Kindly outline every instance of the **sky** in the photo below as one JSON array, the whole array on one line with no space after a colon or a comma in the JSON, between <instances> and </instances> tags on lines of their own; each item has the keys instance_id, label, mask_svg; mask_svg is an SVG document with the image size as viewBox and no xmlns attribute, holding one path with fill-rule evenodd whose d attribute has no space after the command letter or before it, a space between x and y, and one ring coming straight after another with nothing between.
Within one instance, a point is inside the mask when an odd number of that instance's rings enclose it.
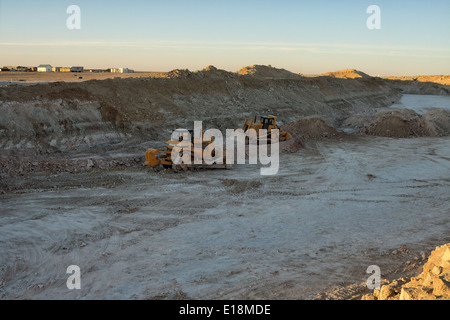
<instances>
[{"instance_id":1,"label":"sky","mask_svg":"<svg viewBox=\"0 0 450 320\"><path fill-rule=\"evenodd\" d=\"M87 68L127 67L139 71L169 71L177 68L195 70L202 69L209 65L229 71L236 71L245 66L257 64L269 65L302 74L317 74L349 68L354 68L375 76L399 75L450 74L450 0L419 1L415 0L369 0L312 1L292 0L167 0L161 1L125 0L0 0L0 65L29 65L50 64L54 66L68 66L81 65ZM69 5L77 5L80 9L80 29L69 29L65 23L71 15L66 12ZM368 29L366 22L373 14L366 11L371 4L380 7L380 29Z\"/></svg>"}]
</instances>

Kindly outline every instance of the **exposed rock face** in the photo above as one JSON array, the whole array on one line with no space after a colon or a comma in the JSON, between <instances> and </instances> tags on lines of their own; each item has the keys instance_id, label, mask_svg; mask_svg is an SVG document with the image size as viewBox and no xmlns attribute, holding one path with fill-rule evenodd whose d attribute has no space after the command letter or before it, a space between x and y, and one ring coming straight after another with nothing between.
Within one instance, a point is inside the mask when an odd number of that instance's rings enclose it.
<instances>
[{"instance_id":1,"label":"exposed rock face","mask_svg":"<svg viewBox=\"0 0 450 320\"><path fill-rule=\"evenodd\" d=\"M86 149L101 145L124 142L128 144L137 144L147 141L165 141L175 128L191 128L194 121L203 121L204 129L215 128L222 130L240 127L244 118L270 114L274 114L284 123L308 116L346 117L355 111L387 106L399 100L400 94L388 86L380 79L344 79L320 77L288 79L272 78L268 79L229 72L210 66L200 71L176 70L168 74L167 78L139 78L96 80L74 83L57 82L27 86L12 85L0 88L0 149L15 150L24 149L51 152Z\"/></svg>"},{"instance_id":2,"label":"exposed rock face","mask_svg":"<svg viewBox=\"0 0 450 320\"><path fill-rule=\"evenodd\" d=\"M379 290L375 289L373 294L364 295L362 300L450 300L450 243L436 248L431 254L423 267L423 271L420 275L409 280L403 279L396 280L389 284L383 285Z\"/></svg>"},{"instance_id":3,"label":"exposed rock face","mask_svg":"<svg viewBox=\"0 0 450 320\"><path fill-rule=\"evenodd\" d=\"M54 100L31 101L21 102L13 101L0 104L0 126L1 130L0 139L0 149L8 150L17 149L43 149L64 151L82 148L89 148L119 142L127 136L115 128L114 121L109 121L102 116L99 101L87 101L58 99Z\"/></svg>"}]
</instances>

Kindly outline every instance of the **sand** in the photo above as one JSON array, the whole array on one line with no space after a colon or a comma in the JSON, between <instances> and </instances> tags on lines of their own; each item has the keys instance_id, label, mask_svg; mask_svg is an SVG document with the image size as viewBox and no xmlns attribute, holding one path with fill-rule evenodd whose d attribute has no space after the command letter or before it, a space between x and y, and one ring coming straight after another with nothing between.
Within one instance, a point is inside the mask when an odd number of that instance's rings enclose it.
<instances>
[{"instance_id":1,"label":"sand","mask_svg":"<svg viewBox=\"0 0 450 320\"><path fill-rule=\"evenodd\" d=\"M66 73L56 72L47 73L39 72L0 72L0 85L5 85L10 83L25 84L56 82L62 81L65 82L81 82L91 80L100 80L118 78L122 79L126 78L159 77L165 76L167 72L146 72L124 73L112 73L106 72L102 73L86 72L74 73L70 72Z\"/></svg>"}]
</instances>

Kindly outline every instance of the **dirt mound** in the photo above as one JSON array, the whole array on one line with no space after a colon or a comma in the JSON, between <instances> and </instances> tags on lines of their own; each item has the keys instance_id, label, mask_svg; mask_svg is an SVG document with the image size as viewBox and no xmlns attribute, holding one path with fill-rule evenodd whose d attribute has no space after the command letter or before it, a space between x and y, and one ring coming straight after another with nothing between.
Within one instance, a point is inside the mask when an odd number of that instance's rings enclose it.
<instances>
[{"instance_id":1,"label":"dirt mound","mask_svg":"<svg viewBox=\"0 0 450 320\"><path fill-rule=\"evenodd\" d=\"M235 78L236 76L235 74L224 70L218 69L211 65L201 70L191 71L187 69L176 69L171 71L167 73L166 78L174 79L172 78L181 79L186 79L217 78L223 79L230 78Z\"/></svg>"},{"instance_id":2,"label":"dirt mound","mask_svg":"<svg viewBox=\"0 0 450 320\"><path fill-rule=\"evenodd\" d=\"M450 135L450 111L442 109L434 109L425 113L422 117L427 126L428 134L431 136L445 136Z\"/></svg>"},{"instance_id":3,"label":"dirt mound","mask_svg":"<svg viewBox=\"0 0 450 320\"><path fill-rule=\"evenodd\" d=\"M258 78L269 79L267 78L274 79L300 79L304 77L302 75L296 74L284 69L275 68L270 65L267 66L263 65L254 65L252 66L248 66L241 69L236 72L241 75L249 75Z\"/></svg>"},{"instance_id":4,"label":"dirt mound","mask_svg":"<svg viewBox=\"0 0 450 320\"><path fill-rule=\"evenodd\" d=\"M361 71L354 69L345 69L337 71L333 72L329 72L321 75L336 78L341 78L350 79L359 78L363 78L367 79L372 77Z\"/></svg>"},{"instance_id":5,"label":"dirt mound","mask_svg":"<svg viewBox=\"0 0 450 320\"><path fill-rule=\"evenodd\" d=\"M237 76L233 73L225 70L219 69L211 65L201 70L198 70L194 72L198 77L209 78L219 78L223 79L230 78L234 78Z\"/></svg>"},{"instance_id":6,"label":"dirt mound","mask_svg":"<svg viewBox=\"0 0 450 320\"><path fill-rule=\"evenodd\" d=\"M325 122L323 118L319 117L312 116L299 119L288 123L280 127L282 130L287 132L294 138L300 138L304 140L319 139L326 139L338 137L342 135L334 128L330 126Z\"/></svg>"},{"instance_id":7,"label":"dirt mound","mask_svg":"<svg viewBox=\"0 0 450 320\"><path fill-rule=\"evenodd\" d=\"M403 138L425 136L426 134L426 125L419 115L413 112L407 112L410 110L405 110L405 113L401 111L393 111L381 115L366 127L366 134L380 136Z\"/></svg>"},{"instance_id":8,"label":"dirt mound","mask_svg":"<svg viewBox=\"0 0 450 320\"><path fill-rule=\"evenodd\" d=\"M438 109L430 110L422 116L411 110L406 109L394 110L390 111L381 111L374 113L354 115L344 121L343 126L353 128L359 133L370 135L399 138L421 137L428 136L435 137L450 135L450 112L443 109Z\"/></svg>"},{"instance_id":9,"label":"dirt mound","mask_svg":"<svg viewBox=\"0 0 450 320\"><path fill-rule=\"evenodd\" d=\"M293 153L305 148L305 143L301 137L292 137L292 138L286 141L281 141L279 147L281 152L288 153Z\"/></svg>"},{"instance_id":10,"label":"dirt mound","mask_svg":"<svg viewBox=\"0 0 450 320\"><path fill-rule=\"evenodd\" d=\"M384 285L379 289L375 289L373 294L369 294L362 297L363 300L450 300L450 243L436 248L431 254L423 267L423 271L420 275L409 280L403 279L396 280L389 284Z\"/></svg>"},{"instance_id":11,"label":"dirt mound","mask_svg":"<svg viewBox=\"0 0 450 320\"><path fill-rule=\"evenodd\" d=\"M181 79L185 79L189 77L193 74L190 70L186 69L175 69L167 73L166 77L170 79L175 78Z\"/></svg>"}]
</instances>

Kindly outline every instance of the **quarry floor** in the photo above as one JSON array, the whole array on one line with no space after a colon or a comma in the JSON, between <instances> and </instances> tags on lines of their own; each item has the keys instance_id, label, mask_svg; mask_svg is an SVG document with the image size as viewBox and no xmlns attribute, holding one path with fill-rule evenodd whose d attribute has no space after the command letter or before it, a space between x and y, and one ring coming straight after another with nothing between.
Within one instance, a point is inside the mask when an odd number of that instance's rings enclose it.
<instances>
[{"instance_id":1,"label":"quarry floor","mask_svg":"<svg viewBox=\"0 0 450 320\"><path fill-rule=\"evenodd\" d=\"M369 265L379 265L382 278L390 279L418 274L428 252L450 239L450 137L399 139L351 135L344 139L332 141L317 141L297 153L281 154L279 172L273 176L261 176L257 165L234 165L232 170L187 172L155 171L141 166L115 170L92 169L81 173L37 174L24 178L31 187L0 195L0 299L339 299L356 299L369 292L364 283L370 275L366 272ZM66 285L69 265L79 265L81 272L81 290L69 290Z\"/></svg>"}]
</instances>

